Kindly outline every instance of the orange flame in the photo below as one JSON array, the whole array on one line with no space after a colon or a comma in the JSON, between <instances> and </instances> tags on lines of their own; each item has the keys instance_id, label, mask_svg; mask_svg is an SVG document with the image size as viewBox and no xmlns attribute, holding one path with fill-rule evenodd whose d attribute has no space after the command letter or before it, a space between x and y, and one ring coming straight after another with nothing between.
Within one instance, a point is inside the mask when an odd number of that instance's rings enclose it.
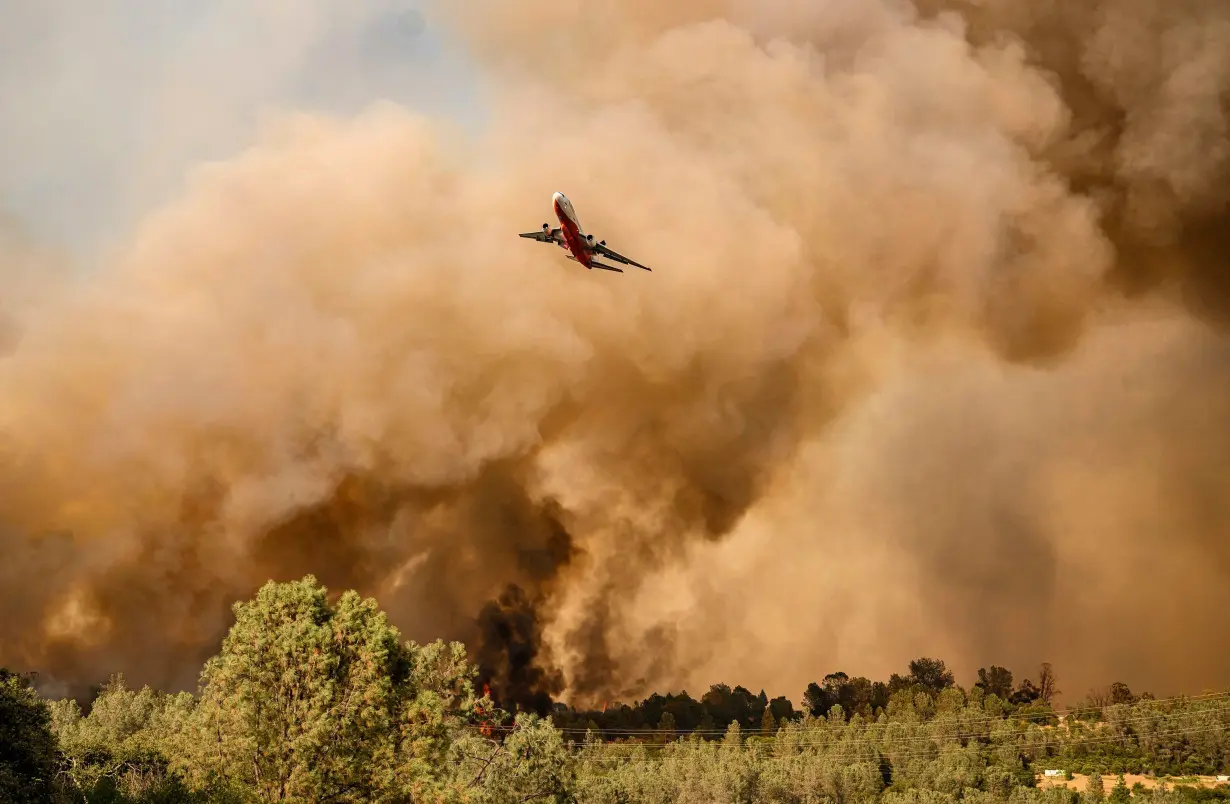
<instances>
[{"instance_id":1,"label":"orange flame","mask_svg":"<svg viewBox=\"0 0 1230 804\"><path fill-rule=\"evenodd\" d=\"M475 706L475 713L481 718L485 718L480 726L479 730L482 735L488 737L492 735L492 728L490 724L485 719L486 712L481 703ZM483 688L483 698L490 696L490 689L488 684L484 683Z\"/></svg>"},{"instance_id":2,"label":"orange flame","mask_svg":"<svg viewBox=\"0 0 1230 804\"><path fill-rule=\"evenodd\" d=\"M607 710L608 706L608 702L604 702L602 707L602 711L604 714Z\"/></svg>"}]
</instances>

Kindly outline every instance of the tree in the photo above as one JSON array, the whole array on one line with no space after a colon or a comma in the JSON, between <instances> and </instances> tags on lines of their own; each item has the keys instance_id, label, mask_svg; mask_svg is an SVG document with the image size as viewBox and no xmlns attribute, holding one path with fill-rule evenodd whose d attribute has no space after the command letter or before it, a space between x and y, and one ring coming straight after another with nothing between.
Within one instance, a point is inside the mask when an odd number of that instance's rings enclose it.
<instances>
[{"instance_id":1,"label":"tree","mask_svg":"<svg viewBox=\"0 0 1230 804\"><path fill-rule=\"evenodd\" d=\"M804 709L816 717L825 717L834 705L841 706L847 718L859 713L872 717L875 710L887 706L890 694L890 685L860 677L851 678L846 673L838 671L824 676L823 686L814 682L808 685L803 697ZM775 717L793 717L793 710L783 697L783 706L774 705ZM903 689L911 685L895 674L894 679L901 680L898 687Z\"/></svg>"},{"instance_id":2,"label":"tree","mask_svg":"<svg viewBox=\"0 0 1230 804\"><path fill-rule=\"evenodd\" d=\"M1131 793L1126 784L1124 774L1119 774L1116 783L1113 788L1109 797L1110 801L1116 804L1123 804L1131 800Z\"/></svg>"},{"instance_id":3,"label":"tree","mask_svg":"<svg viewBox=\"0 0 1230 804\"><path fill-rule=\"evenodd\" d=\"M839 700L848 715L861 714L871 717L876 708L887 705L888 694L881 695L881 687L886 694L886 685L873 683L867 678L859 676L849 679L841 689Z\"/></svg>"},{"instance_id":4,"label":"tree","mask_svg":"<svg viewBox=\"0 0 1230 804\"><path fill-rule=\"evenodd\" d=\"M1020 706L1027 706L1037 700L1040 696L1039 690L1035 687L1030 679L1027 678L1022 680L1017 690L1010 695L1009 699L1010 703Z\"/></svg>"},{"instance_id":5,"label":"tree","mask_svg":"<svg viewBox=\"0 0 1230 804\"><path fill-rule=\"evenodd\" d=\"M200 702L185 732L179 764L198 788L214 780L263 801L309 800L343 802L382 801L408 788L420 793L434 785L457 728L473 711L472 671L461 646L403 644L375 602L348 590L331 606L325 589L311 575L297 582L265 584L252 601L234 605L236 621L223 641L221 653L208 661L202 674Z\"/></svg>"},{"instance_id":6,"label":"tree","mask_svg":"<svg viewBox=\"0 0 1230 804\"><path fill-rule=\"evenodd\" d=\"M389 784L418 801L450 792L453 779L443 773L445 764L453 760L455 742L474 730L477 712L482 711L483 730L503 729L509 715L495 707L489 696L475 697L472 684L478 670L468 663L464 644L437 641L424 645L408 642L405 646L411 658L410 678L403 692L405 703L397 729L397 748L393 758L393 772ZM536 716L523 722L532 724L539 722Z\"/></svg>"},{"instance_id":7,"label":"tree","mask_svg":"<svg viewBox=\"0 0 1230 804\"><path fill-rule=\"evenodd\" d=\"M1088 797L1094 800L1101 800L1105 795L1103 778L1099 772L1095 770L1088 775L1087 780L1086 793Z\"/></svg>"},{"instance_id":8,"label":"tree","mask_svg":"<svg viewBox=\"0 0 1230 804\"><path fill-rule=\"evenodd\" d=\"M1006 702L1012 694L1013 686L1013 674L1007 669L993 664L989 669L981 668L977 671L978 675L978 681L975 685L988 695L994 695Z\"/></svg>"},{"instance_id":9,"label":"tree","mask_svg":"<svg viewBox=\"0 0 1230 804\"><path fill-rule=\"evenodd\" d=\"M828 710L837 700L826 690L813 681L807 687L803 697L804 708L814 717L823 717Z\"/></svg>"},{"instance_id":10,"label":"tree","mask_svg":"<svg viewBox=\"0 0 1230 804\"><path fill-rule=\"evenodd\" d=\"M923 657L909 662L910 680L933 694L937 694L944 689L951 687L955 684L955 678L952 672L948 671L942 660Z\"/></svg>"},{"instance_id":11,"label":"tree","mask_svg":"<svg viewBox=\"0 0 1230 804\"><path fill-rule=\"evenodd\" d=\"M768 703L775 721L788 720L793 719L795 714L792 702L787 698L783 696L778 697L773 699Z\"/></svg>"},{"instance_id":12,"label":"tree","mask_svg":"<svg viewBox=\"0 0 1230 804\"><path fill-rule=\"evenodd\" d=\"M773 715L771 707L766 705L763 711L761 719L760 730L762 735L771 736L776 732L776 721Z\"/></svg>"},{"instance_id":13,"label":"tree","mask_svg":"<svg viewBox=\"0 0 1230 804\"><path fill-rule=\"evenodd\" d=\"M41 804L52 801L57 760L55 739L51 729L51 718L48 705L31 686L29 677L0 668L0 800L9 804Z\"/></svg>"},{"instance_id":14,"label":"tree","mask_svg":"<svg viewBox=\"0 0 1230 804\"><path fill-rule=\"evenodd\" d=\"M470 736L457 741L455 754L461 759L460 788L477 791L471 798L479 804L516 804L531 801L566 803L576 800L573 793L576 783L575 759L564 743L560 732L547 720L540 719L535 713L519 713L513 729L501 743Z\"/></svg>"},{"instance_id":15,"label":"tree","mask_svg":"<svg viewBox=\"0 0 1230 804\"><path fill-rule=\"evenodd\" d=\"M90 707L89 715L84 717L76 700L68 699L51 702L52 727L64 760L66 780L83 798L105 800L110 796L122 795L134 800L150 800L161 796L183 801L193 798L182 787L180 778L168 771L176 724L191 714L195 703L187 692L171 696L144 686L139 692L128 688L122 675L116 675L99 690Z\"/></svg>"},{"instance_id":16,"label":"tree","mask_svg":"<svg viewBox=\"0 0 1230 804\"><path fill-rule=\"evenodd\" d=\"M662 715L658 723L657 728L661 734L661 738L664 743L672 742L676 739L677 725L674 715L670 712L666 710Z\"/></svg>"},{"instance_id":17,"label":"tree","mask_svg":"<svg viewBox=\"0 0 1230 804\"><path fill-rule=\"evenodd\" d=\"M845 672L839 671L825 676L823 680L824 696L828 706L822 714L827 714L834 705L840 706L847 718L853 713L850 698L849 677Z\"/></svg>"},{"instance_id":18,"label":"tree","mask_svg":"<svg viewBox=\"0 0 1230 804\"><path fill-rule=\"evenodd\" d=\"M1052 666L1050 662L1045 662L1040 665L1039 674L1038 687L1040 700L1049 705L1052 703L1053 698L1061 692L1057 687L1057 680Z\"/></svg>"},{"instance_id":19,"label":"tree","mask_svg":"<svg viewBox=\"0 0 1230 804\"><path fill-rule=\"evenodd\" d=\"M714 722L724 727L733 720L737 719L736 708L733 704L734 692L729 686L723 683L713 685L701 698L701 702L706 708L708 714L712 716Z\"/></svg>"},{"instance_id":20,"label":"tree","mask_svg":"<svg viewBox=\"0 0 1230 804\"><path fill-rule=\"evenodd\" d=\"M1115 682L1110 685L1106 695L1106 702L1111 705L1126 704L1130 704L1136 702L1136 697L1125 683L1121 682Z\"/></svg>"}]
</instances>

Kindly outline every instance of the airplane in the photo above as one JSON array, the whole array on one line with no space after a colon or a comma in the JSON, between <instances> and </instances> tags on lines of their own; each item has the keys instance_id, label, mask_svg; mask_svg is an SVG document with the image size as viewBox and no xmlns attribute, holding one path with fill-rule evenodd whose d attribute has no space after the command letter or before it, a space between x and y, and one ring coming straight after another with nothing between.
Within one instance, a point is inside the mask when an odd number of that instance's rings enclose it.
<instances>
[{"instance_id":1,"label":"airplane","mask_svg":"<svg viewBox=\"0 0 1230 804\"><path fill-rule=\"evenodd\" d=\"M648 267L621 255L607 247L605 240L595 242L593 235L584 232L570 200L561 192L555 192L552 197L554 211L561 225L554 229L547 223L543 223L541 231L521 233L520 237L557 245L564 249L568 258L590 269L597 268L622 273L623 269L597 260L594 256L601 256L625 264L651 271Z\"/></svg>"}]
</instances>

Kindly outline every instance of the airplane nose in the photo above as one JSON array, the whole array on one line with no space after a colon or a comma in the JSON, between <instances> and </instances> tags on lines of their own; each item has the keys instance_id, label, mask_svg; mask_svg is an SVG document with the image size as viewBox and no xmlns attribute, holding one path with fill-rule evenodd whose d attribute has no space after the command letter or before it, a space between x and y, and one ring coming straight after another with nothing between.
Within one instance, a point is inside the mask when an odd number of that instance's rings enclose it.
<instances>
[{"instance_id":1,"label":"airplane nose","mask_svg":"<svg viewBox=\"0 0 1230 804\"><path fill-rule=\"evenodd\" d=\"M553 203L557 203L562 204L566 199L562 192L556 191L552 197Z\"/></svg>"}]
</instances>

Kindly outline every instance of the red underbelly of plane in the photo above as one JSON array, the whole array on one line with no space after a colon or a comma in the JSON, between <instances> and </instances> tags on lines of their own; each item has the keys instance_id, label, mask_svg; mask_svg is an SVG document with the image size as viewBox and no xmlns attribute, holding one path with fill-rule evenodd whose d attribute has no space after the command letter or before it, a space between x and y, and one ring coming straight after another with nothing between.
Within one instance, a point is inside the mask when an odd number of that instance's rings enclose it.
<instances>
[{"instance_id":1,"label":"red underbelly of plane","mask_svg":"<svg viewBox=\"0 0 1230 804\"><path fill-rule=\"evenodd\" d=\"M585 248L579 232L565 217L561 222L562 233L565 241L569 249L575 258L582 264L588 267L590 263L589 256Z\"/></svg>"}]
</instances>

